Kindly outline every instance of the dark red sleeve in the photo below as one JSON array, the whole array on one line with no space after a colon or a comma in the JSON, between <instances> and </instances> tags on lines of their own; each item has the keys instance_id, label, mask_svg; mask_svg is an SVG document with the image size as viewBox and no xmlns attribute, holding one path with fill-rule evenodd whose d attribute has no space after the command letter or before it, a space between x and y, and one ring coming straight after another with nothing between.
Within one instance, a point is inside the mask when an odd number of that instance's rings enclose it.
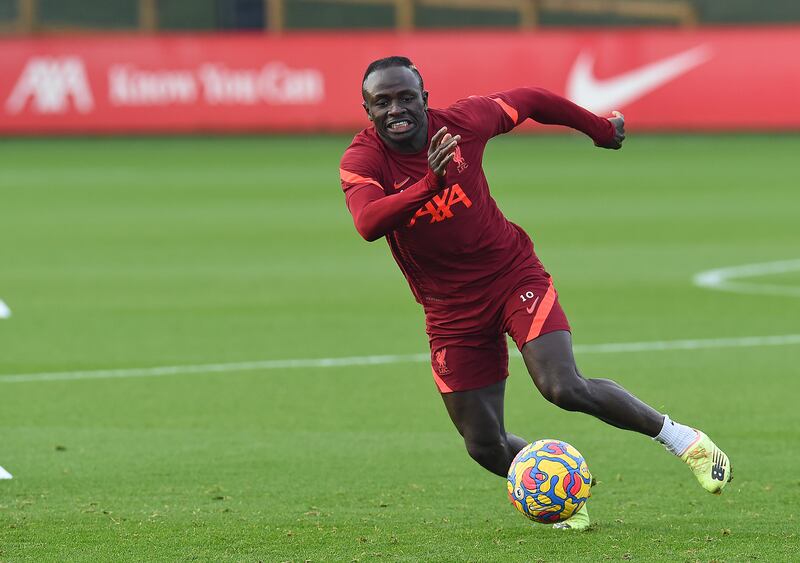
<instances>
[{"instance_id":1,"label":"dark red sleeve","mask_svg":"<svg viewBox=\"0 0 800 563\"><path fill-rule=\"evenodd\" d=\"M540 123L567 126L582 132L588 136L599 146L614 146L614 126L608 119L600 117L570 101L549 91L542 88L517 88L489 97L501 106L515 125L521 123L527 118L531 118Z\"/></svg>"},{"instance_id":2,"label":"dark red sleeve","mask_svg":"<svg viewBox=\"0 0 800 563\"><path fill-rule=\"evenodd\" d=\"M372 241L379 239L407 222L422 205L441 189L439 178L431 171L419 181L401 192L387 196L382 186L375 178L378 174L369 170L370 166L357 151L348 150L342 160L340 168L340 177L348 208L353 218L356 229L365 240Z\"/></svg>"},{"instance_id":3,"label":"dark red sleeve","mask_svg":"<svg viewBox=\"0 0 800 563\"><path fill-rule=\"evenodd\" d=\"M458 103L453 107L470 116L477 127L487 138L509 131L530 117L540 123L567 126L582 132L591 138L597 146L614 147L614 127L608 119L597 116L566 99L542 88L525 87L506 91L484 97L472 97Z\"/></svg>"}]
</instances>

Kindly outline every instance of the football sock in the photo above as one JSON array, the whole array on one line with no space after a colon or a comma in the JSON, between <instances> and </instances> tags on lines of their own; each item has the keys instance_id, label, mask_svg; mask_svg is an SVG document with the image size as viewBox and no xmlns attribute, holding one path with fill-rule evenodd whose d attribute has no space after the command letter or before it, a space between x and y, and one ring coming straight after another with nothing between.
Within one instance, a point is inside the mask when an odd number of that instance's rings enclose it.
<instances>
[{"instance_id":1,"label":"football sock","mask_svg":"<svg viewBox=\"0 0 800 563\"><path fill-rule=\"evenodd\" d=\"M695 429L673 421L665 414L662 429L654 439L664 445L668 451L680 457L697 438L698 434Z\"/></svg>"}]
</instances>

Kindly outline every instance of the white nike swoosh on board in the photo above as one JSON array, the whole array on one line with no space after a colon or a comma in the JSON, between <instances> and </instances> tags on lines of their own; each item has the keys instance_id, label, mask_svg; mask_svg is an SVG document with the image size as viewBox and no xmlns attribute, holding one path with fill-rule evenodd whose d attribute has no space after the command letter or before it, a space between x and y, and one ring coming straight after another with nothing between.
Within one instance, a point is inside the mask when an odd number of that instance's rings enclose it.
<instances>
[{"instance_id":1,"label":"white nike swoosh on board","mask_svg":"<svg viewBox=\"0 0 800 563\"><path fill-rule=\"evenodd\" d=\"M645 65L614 77L600 80L595 78L593 71L594 57L588 50L580 53L574 63L568 77L566 88L567 98L592 112L599 114L618 109L636 100L694 68L708 61L712 56L711 49L705 45L701 45L662 60Z\"/></svg>"}]
</instances>

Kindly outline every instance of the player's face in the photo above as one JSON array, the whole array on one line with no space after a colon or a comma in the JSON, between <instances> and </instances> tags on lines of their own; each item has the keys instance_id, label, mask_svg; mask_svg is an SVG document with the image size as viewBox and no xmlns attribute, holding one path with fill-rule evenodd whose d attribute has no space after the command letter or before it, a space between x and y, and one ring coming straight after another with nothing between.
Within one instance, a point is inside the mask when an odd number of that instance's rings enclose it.
<instances>
[{"instance_id":1,"label":"player's face","mask_svg":"<svg viewBox=\"0 0 800 563\"><path fill-rule=\"evenodd\" d=\"M420 88L419 80L413 71L403 66L395 66L375 71L369 75L363 85L364 107L378 134L389 146L400 152L417 152L423 149L427 141L427 103L428 93Z\"/></svg>"}]
</instances>

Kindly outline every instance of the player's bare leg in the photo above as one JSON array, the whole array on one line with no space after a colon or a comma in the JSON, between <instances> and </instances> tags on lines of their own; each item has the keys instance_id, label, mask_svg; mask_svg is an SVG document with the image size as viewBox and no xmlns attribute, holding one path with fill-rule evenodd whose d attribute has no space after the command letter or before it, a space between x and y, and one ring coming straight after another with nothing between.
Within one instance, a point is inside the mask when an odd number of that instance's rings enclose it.
<instances>
[{"instance_id":1,"label":"player's bare leg","mask_svg":"<svg viewBox=\"0 0 800 563\"><path fill-rule=\"evenodd\" d=\"M541 336L529 342L523 347L522 354L526 365L537 388L547 400L566 410L584 412L620 428L631 430L655 437L662 428L664 416L640 400L613 381L606 379L585 379L578 370L573 355L571 334L566 331L556 331Z\"/></svg>"},{"instance_id":2,"label":"player's bare leg","mask_svg":"<svg viewBox=\"0 0 800 563\"><path fill-rule=\"evenodd\" d=\"M570 333L566 331L555 331L541 336L527 343L522 350L523 359L536 386L545 398L565 410L584 412L617 427L638 432L656 439L670 451L681 458L690 467L703 488L712 493L719 494L731 478L730 462L726 455L702 432L674 422L642 401L613 381L606 379L588 379L583 377L575 364Z\"/></svg>"},{"instance_id":3,"label":"player's bare leg","mask_svg":"<svg viewBox=\"0 0 800 563\"><path fill-rule=\"evenodd\" d=\"M506 432L504 427L503 412L505 380L496 384L475 390L442 393L442 397L450 417L462 437L469 455L484 468L497 475L506 477L511 463L518 452L529 443L524 439Z\"/></svg>"}]
</instances>

